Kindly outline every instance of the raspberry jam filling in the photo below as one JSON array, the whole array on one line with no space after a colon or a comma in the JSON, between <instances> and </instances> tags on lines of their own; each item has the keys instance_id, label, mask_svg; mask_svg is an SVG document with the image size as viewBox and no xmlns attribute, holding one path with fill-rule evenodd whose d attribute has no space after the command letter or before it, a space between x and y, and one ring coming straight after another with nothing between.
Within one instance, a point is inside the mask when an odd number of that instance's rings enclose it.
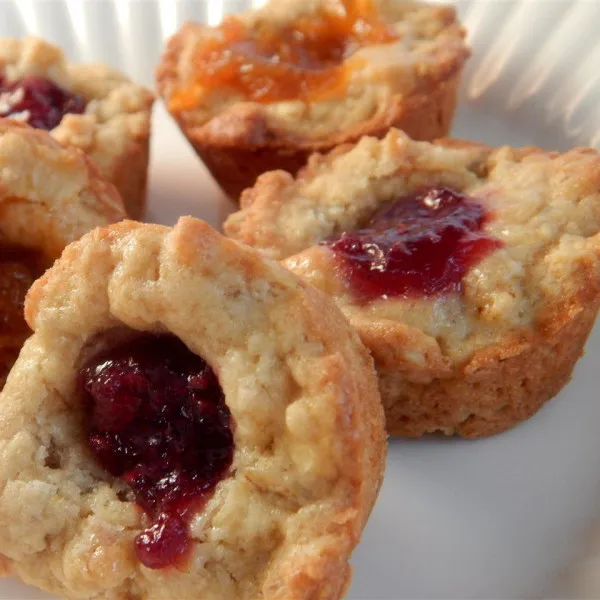
<instances>
[{"instance_id":1,"label":"raspberry jam filling","mask_svg":"<svg viewBox=\"0 0 600 600\"><path fill-rule=\"evenodd\" d=\"M32 334L26 322L23 311L26 294L33 283L45 270L47 262L41 252L20 247L0 245L0 381L4 380L15 361L24 342Z\"/></svg>"},{"instance_id":2,"label":"raspberry jam filling","mask_svg":"<svg viewBox=\"0 0 600 600\"><path fill-rule=\"evenodd\" d=\"M73 94L63 89L48 79L36 76L28 76L19 81L9 83L0 78L0 117L21 120L38 129L50 130L56 127L67 113L82 114L86 107L86 102L81 96Z\"/></svg>"},{"instance_id":3,"label":"raspberry jam filling","mask_svg":"<svg viewBox=\"0 0 600 600\"><path fill-rule=\"evenodd\" d=\"M94 358L81 369L80 375L89 417L88 442L89 448L103 468L129 485L138 504L153 520L152 525L137 536L134 547L139 560L149 568L157 569L179 564L185 557L190 545L188 522L226 474L232 462L234 446L231 417L216 375L203 359L194 354L178 339L170 335L151 336L147 335Z\"/></svg>"},{"instance_id":4,"label":"raspberry jam filling","mask_svg":"<svg viewBox=\"0 0 600 600\"><path fill-rule=\"evenodd\" d=\"M264 21L252 29L235 17L226 18L212 37L201 44L193 59L198 76L195 85L174 95L170 107L175 110L186 110L194 108L207 90L227 88L249 100L264 103L291 100L315 100L343 92L349 76L349 66L342 63L362 46L392 42L398 38L392 28L378 19L372 0L338 0L337 4L332 2L315 14L302 16L292 25L277 27Z\"/></svg>"},{"instance_id":5,"label":"raspberry jam filling","mask_svg":"<svg viewBox=\"0 0 600 600\"><path fill-rule=\"evenodd\" d=\"M427 297L459 289L461 281L466 272L502 245L500 241L485 234L482 229L489 217L483 206L474 199L445 187L435 187L413 195L400 198L386 206L374 216L364 229L343 233L338 237L325 240L323 244L330 246L338 258L341 273L347 279L354 294L365 301L389 297Z\"/></svg>"}]
</instances>

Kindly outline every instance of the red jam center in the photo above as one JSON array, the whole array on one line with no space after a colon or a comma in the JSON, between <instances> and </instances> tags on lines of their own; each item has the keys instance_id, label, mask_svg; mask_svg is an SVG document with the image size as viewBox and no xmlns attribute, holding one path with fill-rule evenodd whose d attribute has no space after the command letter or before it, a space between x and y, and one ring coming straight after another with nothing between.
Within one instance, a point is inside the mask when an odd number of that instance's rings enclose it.
<instances>
[{"instance_id":1,"label":"red jam center","mask_svg":"<svg viewBox=\"0 0 600 600\"><path fill-rule=\"evenodd\" d=\"M390 204L373 217L364 229L342 233L339 237L323 241L338 255L341 272L349 282L354 294L365 301L381 298L397 296L409 297L430 296L458 289L466 272L493 251L501 246L501 242L485 234L482 230L488 216L483 206L475 200L448 188L435 187L414 195L403 197Z\"/></svg>"},{"instance_id":2,"label":"red jam center","mask_svg":"<svg viewBox=\"0 0 600 600\"><path fill-rule=\"evenodd\" d=\"M203 359L190 352L182 342L172 335L143 337L97 357L83 367L80 374L89 412L88 444L90 449L105 470L126 482L133 491L137 502L153 519L153 525L137 536L135 545L138 558L147 567L156 569L179 564L184 558L189 547L188 522L229 469L233 455L233 439L230 413L225 403L223 393L215 374Z\"/></svg>"},{"instance_id":3,"label":"red jam center","mask_svg":"<svg viewBox=\"0 0 600 600\"><path fill-rule=\"evenodd\" d=\"M58 126L67 113L81 114L85 110L86 102L81 96L73 94L64 90L48 79L36 76L28 76L21 80L9 83L0 78L0 117L18 119L38 129L50 130Z\"/></svg>"}]
</instances>

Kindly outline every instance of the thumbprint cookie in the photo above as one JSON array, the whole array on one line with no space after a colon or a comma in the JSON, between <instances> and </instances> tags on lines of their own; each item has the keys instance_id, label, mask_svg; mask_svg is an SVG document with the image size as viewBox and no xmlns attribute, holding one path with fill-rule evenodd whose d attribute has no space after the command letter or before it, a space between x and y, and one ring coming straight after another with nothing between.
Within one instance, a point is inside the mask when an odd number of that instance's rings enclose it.
<instances>
[{"instance_id":1,"label":"thumbprint cookie","mask_svg":"<svg viewBox=\"0 0 600 600\"><path fill-rule=\"evenodd\" d=\"M349 560L379 491L386 451L384 421L372 358L333 301L279 264L217 233L204 223L187 216L173 228L127 221L91 232L67 248L60 259L32 288L26 300L26 318L34 333L26 343L0 397L0 551L9 572L42 589L69 598L164 600L288 600L339 599L350 582Z\"/></svg>"},{"instance_id":2,"label":"thumbprint cookie","mask_svg":"<svg viewBox=\"0 0 600 600\"><path fill-rule=\"evenodd\" d=\"M593 149L577 148L562 154L534 148L493 148L467 141L441 140L434 143L412 141L400 131L393 130L382 141L368 136L355 145L337 149L328 155L315 155L296 178L282 171L266 173L242 197L242 210L230 216L224 227L227 234L284 261L286 266L332 297L352 323L374 355L389 433L414 437L434 431L474 438L500 432L531 416L568 382L597 315L600 299L600 156Z\"/></svg>"},{"instance_id":3,"label":"thumbprint cookie","mask_svg":"<svg viewBox=\"0 0 600 600\"><path fill-rule=\"evenodd\" d=\"M67 245L95 227L109 224L123 219L124 211L117 189L103 180L90 160L79 150L63 147L47 134L20 123L0 119L0 390L25 340L32 333L23 316L23 305L28 288L53 262Z\"/></svg>"},{"instance_id":4,"label":"thumbprint cookie","mask_svg":"<svg viewBox=\"0 0 600 600\"><path fill-rule=\"evenodd\" d=\"M36 128L49 131L53 137L64 145L74 146L84 151L95 163L103 177L115 185L122 197L128 216L139 220L145 211L147 174L149 155L150 120L153 95L132 82L121 73L102 64L72 64L67 62L60 48L35 37L27 37L22 39L0 39L0 117L20 120Z\"/></svg>"},{"instance_id":5,"label":"thumbprint cookie","mask_svg":"<svg viewBox=\"0 0 600 600\"><path fill-rule=\"evenodd\" d=\"M448 134L455 109L457 87L469 50L464 41L464 32L452 7L404 0L270 0L264 7L226 18L217 28L188 22L169 42L157 71L157 87L174 119L226 193L235 198L263 172L280 168L295 173L313 151L325 151L367 135L383 136L392 125L402 129L415 139L431 140Z\"/></svg>"}]
</instances>

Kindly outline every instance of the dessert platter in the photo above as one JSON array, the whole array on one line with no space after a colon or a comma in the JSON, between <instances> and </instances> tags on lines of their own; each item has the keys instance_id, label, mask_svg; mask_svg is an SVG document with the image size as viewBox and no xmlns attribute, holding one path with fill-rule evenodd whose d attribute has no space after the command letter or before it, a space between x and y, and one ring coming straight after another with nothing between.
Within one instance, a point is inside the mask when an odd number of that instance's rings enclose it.
<instances>
[{"instance_id":1,"label":"dessert platter","mask_svg":"<svg viewBox=\"0 0 600 600\"><path fill-rule=\"evenodd\" d=\"M410 0L286 0L246 3L157 2L11 3L0 26L0 534L0 599L161 600L313 600L423 598L600 598L600 443L597 436L600 279L600 82L595 71L600 49L594 26L600 11L593 3L555 3L542 13L538 2L440 4Z\"/></svg>"}]
</instances>

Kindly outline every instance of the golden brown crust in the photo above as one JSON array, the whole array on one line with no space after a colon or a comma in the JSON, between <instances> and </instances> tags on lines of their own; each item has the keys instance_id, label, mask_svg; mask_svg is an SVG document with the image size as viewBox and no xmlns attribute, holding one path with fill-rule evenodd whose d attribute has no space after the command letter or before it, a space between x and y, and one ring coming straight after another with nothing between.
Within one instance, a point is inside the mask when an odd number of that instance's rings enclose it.
<instances>
[{"instance_id":1,"label":"golden brown crust","mask_svg":"<svg viewBox=\"0 0 600 600\"><path fill-rule=\"evenodd\" d=\"M232 198L241 198L243 191L252 187L261 174L276 170L281 170L294 175L305 166L310 156L315 152L327 153L337 146L358 141L363 135L382 136L392 127L400 128L415 140L431 140L448 135L456 106L456 92L459 81L457 76L450 80L436 85L435 89L420 92L399 101L391 107L387 114L382 114L377 120L363 124L359 130L333 139L307 143L299 141L263 140L253 144L249 140L244 142L233 136L228 138L222 135L217 139L207 136L205 129L188 129L186 133L188 140L223 190ZM264 124L248 125L248 130L264 128Z\"/></svg>"},{"instance_id":2,"label":"golden brown crust","mask_svg":"<svg viewBox=\"0 0 600 600\"><path fill-rule=\"evenodd\" d=\"M400 35L417 40L414 47L374 47L373 57L366 53L363 61L369 66L360 69L363 80L337 107L334 100L324 110L314 109L319 105L297 102L298 106L289 107L285 102L265 105L233 99L193 110L180 110L170 107L171 113L198 154L202 158L217 181L230 196L237 198L245 188L252 186L259 174L279 168L295 174L313 152L326 152L339 145L356 141L365 135L382 136L392 127L400 128L416 140L432 140L448 134L455 109L457 89L463 65L470 53L463 41L464 33L452 8L397 0L378 0L380 14L399 28ZM176 90L190 77L192 48L207 36L207 28L188 23L169 42L157 70L157 88L168 105ZM242 18L258 22L298 13L300 4L295 0L277 1L261 11L243 14ZM379 50L387 56L382 67ZM357 114L348 121L348 114ZM277 15L269 15L276 8ZM305 5L314 7L318 2Z\"/></svg>"},{"instance_id":3,"label":"golden brown crust","mask_svg":"<svg viewBox=\"0 0 600 600\"><path fill-rule=\"evenodd\" d=\"M25 124L0 118L0 235L6 243L42 250L51 260L56 259L67 245L94 228L119 221L126 216L120 196L114 186L103 179L96 166L84 153L76 149L63 147L45 132L34 129Z\"/></svg>"},{"instance_id":4,"label":"golden brown crust","mask_svg":"<svg viewBox=\"0 0 600 600\"><path fill-rule=\"evenodd\" d=\"M383 418L371 356L329 299L274 262L263 259L258 253L221 236L201 221L185 217L173 228L129 222L94 231L67 248L58 262L30 289L25 314L35 333L26 344L0 398L0 552L9 558L14 575L60 596L118 600L206 599L333 600L340 598L349 581L348 557L359 539L380 486L385 458ZM76 393L77 364L108 341L105 331L172 332L216 369L236 426L234 459L231 475L220 482L213 496L191 524L193 550L187 568L157 571L144 568L134 559L132 540L145 521L135 504L118 499L123 486L99 469L86 450L81 428L82 408ZM53 453L54 470L44 463L51 448ZM39 501L51 489L52 502Z\"/></svg>"},{"instance_id":5,"label":"golden brown crust","mask_svg":"<svg viewBox=\"0 0 600 600\"><path fill-rule=\"evenodd\" d=\"M17 80L31 74L47 77L65 89L81 95L89 102L83 115L69 114L50 132L61 144L74 146L86 152L98 166L103 177L114 184L121 194L127 213L131 218L140 219L145 211L147 174L149 154L150 124L153 97L150 92L128 80L123 74L102 64L68 64L59 47L34 37L26 37L20 40L12 39L0 40L0 68L10 80Z\"/></svg>"},{"instance_id":6,"label":"golden brown crust","mask_svg":"<svg viewBox=\"0 0 600 600\"><path fill-rule=\"evenodd\" d=\"M96 167L86 155L74 148L64 148L45 132L33 129L23 123L0 119L0 242L4 245L28 248L41 253L40 267L51 265L67 245L95 227L122 220L125 215L121 199L115 187L102 179ZM0 336L0 389L4 385L5 376L15 359L26 331L17 335L14 331L4 329ZM2 294L10 293L4 288Z\"/></svg>"},{"instance_id":7,"label":"golden brown crust","mask_svg":"<svg viewBox=\"0 0 600 600\"><path fill-rule=\"evenodd\" d=\"M124 148L118 160L114 162L111 174L106 178L115 185L123 199L128 199L126 208L128 217L135 220L142 220L146 213L146 208L148 177L148 171L150 159L150 121L148 121L144 132L136 135L132 135L126 148ZM92 159L95 153L91 153Z\"/></svg>"},{"instance_id":8,"label":"golden brown crust","mask_svg":"<svg viewBox=\"0 0 600 600\"><path fill-rule=\"evenodd\" d=\"M442 137L431 144L412 143L405 134L394 128L380 141L366 135L356 144L341 144L328 153L314 153L295 177L282 170L267 172L260 176L253 187L245 190L240 199L241 210L230 215L224 224L224 230L227 235L260 250L272 258L281 259L306 249L336 232L357 227L369 219L375 210L394 190L394 182L409 191L428 185L427 179L435 178L436 183L465 188L477 181L488 169L486 161L494 149L479 143ZM515 149L515 160L540 149ZM434 148L451 150L449 154L440 153ZM365 181L373 179L371 186L365 186Z\"/></svg>"},{"instance_id":9,"label":"golden brown crust","mask_svg":"<svg viewBox=\"0 0 600 600\"><path fill-rule=\"evenodd\" d=\"M334 298L373 354L378 371L388 430L391 434L415 436L437 431L471 437L497 433L529 417L567 383L593 324L600 302L600 156L593 149L577 148L563 154L532 148L493 148L465 141L444 139L431 144L412 141L400 132L392 131L382 140L364 138L355 146L340 147L328 155L315 155L295 179L283 172L266 173L242 196L242 210L230 217L224 227L227 234L276 258L288 257L283 264ZM339 270L334 252L318 243L330 236L362 227L384 204L429 186L449 186L476 198L492 215L483 229L504 244L465 275L460 290L432 298L377 298L366 304L356 300Z\"/></svg>"},{"instance_id":10,"label":"golden brown crust","mask_svg":"<svg viewBox=\"0 0 600 600\"><path fill-rule=\"evenodd\" d=\"M551 337L527 330L503 343L475 352L472 358L464 364L458 365L443 377L432 378L428 383L408 381L399 370L394 372L388 368L379 368L381 393L383 398L388 432L392 435L414 437L436 432L471 438L493 435L511 428L535 414L547 401L557 395L570 380L576 363L583 353L584 347L597 315L600 301L595 297L591 305L572 307L568 322ZM361 338L368 346L369 336L365 335Z\"/></svg>"},{"instance_id":11,"label":"golden brown crust","mask_svg":"<svg viewBox=\"0 0 600 600\"><path fill-rule=\"evenodd\" d=\"M7 577L11 575L11 567L10 560L6 557L4 555L0 555L0 577Z\"/></svg>"}]
</instances>

